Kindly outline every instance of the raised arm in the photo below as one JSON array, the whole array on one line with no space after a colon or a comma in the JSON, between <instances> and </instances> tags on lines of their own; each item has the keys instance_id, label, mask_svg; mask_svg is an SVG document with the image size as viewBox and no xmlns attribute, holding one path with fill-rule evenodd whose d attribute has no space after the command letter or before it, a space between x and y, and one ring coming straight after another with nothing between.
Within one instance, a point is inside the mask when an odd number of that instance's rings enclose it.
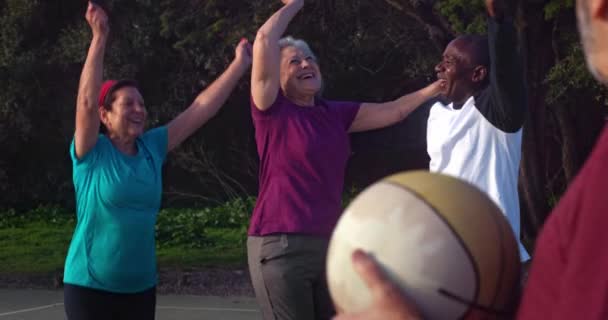
<instances>
[{"instance_id":1,"label":"raised arm","mask_svg":"<svg viewBox=\"0 0 608 320\"><path fill-rule=\"evenodd\" d=\"M77 158L81 159L95 146L99 132L100 122L98 108L98 102L102 80L103 68L103 60L109 29L107 14L97 5L89 3L85 17L92 30L93 35L92 39L81 75L79 84L76 107L76 118L74 139L75 153Z\"/></svg>"},{"instance_id":2,"label":"raised arm","mask_svg":"<svg viewBox=\"0 0 608 320\"><path fill-rule=\"evenodd\" d=\"M412 112L426 101L438 95L445 80L438 80L424 88L409 94L405 95L398 99L393 101L382 103L363 103L360 108L348 132L358 132L382 128L396 123L403 120Z\"/></svg>"},{"instance_id":3,"label":"raised arm","mask_svg":"<svg viewBox=\"0 0 608 320\"><path fill-rule=\"evenodd\" d=\"M248 69L251 64L251 46L246 39L242 39L237 46L236 51L235 58L221 76L199 94L192 104L168 124L168 151L172 150L180 144L217 113L237 84L239 80Z\"/></svg>"},{"instance_id":4,"label":"raised arm","mask_svg":"<svg viewBox=\"0 0 608 320\"><path fill-rule=\"evenodd\" d=\"M484 97L491 100L486 104L490 110L481 110L489 121L498 128L506 132L517 132L523 125L527 108L527 103L525 83L525 76L521 54L518 50L517 39L517 34L512 21L512 10L506 0L485 0L489 17L488 26L488 34L490 61L490 84L489 97Z\"/></svg>"},{"instance_id":5,"label":"raised arm","mask_svg":"<svg viewBox=\"0 0 608 320\"><path fill-rule=\"evenodd\" d=\"M257 108L263 111L269 108L275 102L280 86L280 52L278 41L285 31L289 23L297 13L304 6L304 0L281 0L285 5L271 16L258 31L253 46L253 60L251 84L251 92L253 100Z\"/></svg>"}]
</instances>

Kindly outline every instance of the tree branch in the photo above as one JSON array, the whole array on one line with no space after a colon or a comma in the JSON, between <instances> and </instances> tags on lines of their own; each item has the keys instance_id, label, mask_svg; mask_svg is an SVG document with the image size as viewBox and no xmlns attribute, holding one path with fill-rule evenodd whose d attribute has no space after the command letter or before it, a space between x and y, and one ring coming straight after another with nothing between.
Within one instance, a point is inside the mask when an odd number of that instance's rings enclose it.
<instances>
[{"instance_id":1,"label":"tree branch","mask_svg":"<svg viewBox=\"0 0 608 320\"><path fill-rule=\"evenodd\" d=\"M435 1L431 0L424 1L422 0L384 0L388 5L402 12L408 17L414 20L425 29L434 45L439 52L443 52L444 48L455 35L448 22L440 15L435 12L434 7Z\"/></svg>"}]
</instances>

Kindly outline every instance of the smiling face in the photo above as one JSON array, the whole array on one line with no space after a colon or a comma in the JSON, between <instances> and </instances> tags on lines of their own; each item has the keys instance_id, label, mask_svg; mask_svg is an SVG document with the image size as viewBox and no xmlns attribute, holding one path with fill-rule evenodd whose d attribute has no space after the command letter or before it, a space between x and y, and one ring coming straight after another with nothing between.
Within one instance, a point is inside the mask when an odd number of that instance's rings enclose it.
<instances>
[{"instance_id":1,"label":"smiling face","mask_svg":"<svg viewBox=\"0 0 608 320\"><path fill-rule=\"evenodd\" d=\"M282 89L287 96L315 96L321 90L322 82L321 72L314 56L295 46L287 46L281 50L280 80Z\"/></svg>"},{"instance_id":2,"label":"smiling face","mask_svg":"<svg viewBox=\"0 0 608 320\"><path fill-rule=\"evenodd\" d=\"M137 88L132 86L126 86L120 88L113 92L109 110L104 107L100 108L100 116L101 120L106 127L109 135L119 137L130 140L134 140L144 132L145 122L147 117L147 113L142 96Z\"/></svg>"},{"instance_id":3,"label":"smiling face","mask_svg":"<svg viewBox=\"0 0 608 320\"><path fill-rule=\"evenodd\" d=\"M480 41L472 38L461 37L454 40L448 44L443 54L442 61L434 68L437 73L437 78L446 81L445 85L442 90L441 94L450 101L458 104L463 103L485 85L488 69L482 61L480 64L480 54L476 54L475 50L483 50L483 47L479 47L471 41Z\"/></svg>"}]
</instances>

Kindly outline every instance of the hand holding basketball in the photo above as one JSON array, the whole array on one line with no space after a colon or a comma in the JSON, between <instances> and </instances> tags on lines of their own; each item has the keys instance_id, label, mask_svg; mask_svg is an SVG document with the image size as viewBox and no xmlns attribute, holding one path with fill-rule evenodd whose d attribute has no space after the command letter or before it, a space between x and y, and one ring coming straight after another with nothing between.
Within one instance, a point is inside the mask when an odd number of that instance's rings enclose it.
<instances>
[{"instance_id":1,"label":"hand holding basketball","mask_svg":"<svg viewBox=\"0 0 608 320\"><path fill-rule=\"evenodd\" d=\"M352 314L342 314L334 318L334 320L356 320L360 319L373 320L377 319L396 320L413 320L421 318L418 312L413 305L411 305L400 288L393 283L371 257L360 250L356 250L353 254L352 258L355 270L359 274L370 290L373 298L372 306L368 309L360 313Z\"/></svg>"},{"instance_id":2,"label":"hand holding basketball","mask_svg":"<svg viewBox=\"0 0 608 320\"><path fill-rule=\"evenodd\" d=\"M94 36L106 36L109 32L109 28L108 17L105 11L99 5L89 2L85 16L85 18L90 26L92 30Z\"/></svg>"},{"instance_id":3,"label":"hand holding basketball","mask_svg":"<svg viewBox=\"0 0 608 320\"><path fill-rule=\"evenodd\" d=\"M495 203L484 193L472 185L452 177L420 171L392 175L373 184L361 192L346 208L333 232L328 250L326 270L329 290L337 310L353 314L341 320L366 319L415 319L418 314L425 319L474 319L512 314L517 296L520 266L517 242L509 223ZM363 249L373 257L367 256L357 249Z\"/></svg>"}]
</instances>

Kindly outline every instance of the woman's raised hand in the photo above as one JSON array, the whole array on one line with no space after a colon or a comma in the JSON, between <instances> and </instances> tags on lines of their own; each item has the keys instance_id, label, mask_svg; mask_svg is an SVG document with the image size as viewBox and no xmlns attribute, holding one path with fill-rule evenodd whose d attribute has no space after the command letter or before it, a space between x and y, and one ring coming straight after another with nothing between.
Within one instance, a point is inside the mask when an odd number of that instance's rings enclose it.
<instances>
[{"instance_id":1,"label":"woman's raised hand","mask_svg":"<svg viewBox=\"0 0 608 320\"><path fill-rule=\"evenodd\" d=\"M235 60L236 62L244 67L248 68L251 66L252 60L252 46L246 38L242 38L237 45L236 49L235 50Z\"/></svg>"},{"instance_id":2,"label":"woman's raised hand","mask_svg":"<svg viewBox=\"0 0 608 320\"><path fill-rule=\"evenodd\" d=\"M107 36L109 32L109 26L108 17L106 13L99 5L89 2L85 16L86 20L90 26L94 36Z\"/></svg>"},{"instance_id":3,"label":"woman's raised hand","mask_svg":"<svg viewBox=\"0 0 608 320\"><path fill-rule=\"evenodd\" d=\"M286 5L293 3L297 3L302 5L304 4L304 0L281 0L282 3Z\"/></svg>"}]
</instances>

